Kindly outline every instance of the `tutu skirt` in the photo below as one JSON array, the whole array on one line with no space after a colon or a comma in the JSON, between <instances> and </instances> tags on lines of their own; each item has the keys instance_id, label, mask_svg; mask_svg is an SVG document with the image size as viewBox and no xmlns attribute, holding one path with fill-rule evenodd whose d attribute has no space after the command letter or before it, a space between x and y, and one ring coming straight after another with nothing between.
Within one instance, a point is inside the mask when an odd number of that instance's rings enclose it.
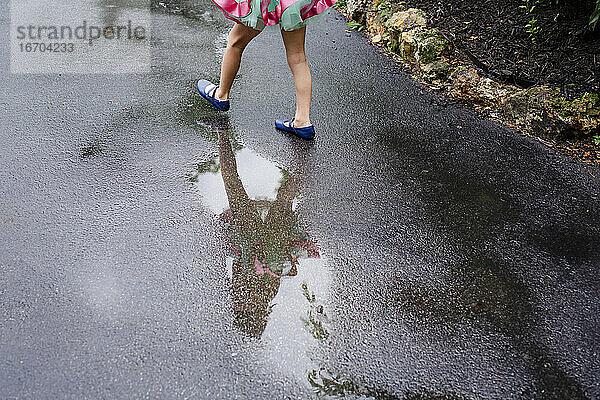
<instances>
[{"instance_id":1,"label":"tutu skirt","mask_svg":"<svg viewBox=\"0 0 600 400\"><path fill-rule=\"evenodd\" d=\"M222 11L227 18L238 23L260 30L265 26L274 26L279 25L281 29L288 31L300 29L310 22L325 14L338 0L212 0Z\"/></svg>"}]
</instances>

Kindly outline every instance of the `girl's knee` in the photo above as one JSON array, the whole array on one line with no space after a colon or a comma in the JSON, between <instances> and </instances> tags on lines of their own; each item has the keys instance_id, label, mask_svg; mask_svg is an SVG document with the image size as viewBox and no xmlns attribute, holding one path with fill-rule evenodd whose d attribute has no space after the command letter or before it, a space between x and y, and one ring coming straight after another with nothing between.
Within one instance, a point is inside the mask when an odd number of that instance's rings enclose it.
<instances>
[{"instance_id":1,"label":"girl's knee","mask_svg":"<svg viewBox=\"0 0 600 400\"><path fill-rule=\"evenodd\" d=\"M243 37L239 35L232 32L229 37L228 40L227 47L231 48L235 48L243 51L247 44L247 40L246 42Z\"/></svg>"},{"instance_id":2,"label":"girl's knee","mask_svg":"<svg viewBox=\"0 0 600 400\"><path fill-rule=\"evenodd\" d=\"M287 60L288 64L290 67L307 62L306 56L304 52L305 51L291 52L288 51L286 55Z\"/></svg>"},{"instance_id":3,"label":"girl's knee","mask_svg":"<svg viewBox=\"0 0 600 400\"><path fill-rule=\"evenodd\" d=\"M240 50L244 50L249 43L259 32L247 27L240 24L236 24L230 32L228 39L227 47L232 47Z\"/></svg>"}]
</instances>

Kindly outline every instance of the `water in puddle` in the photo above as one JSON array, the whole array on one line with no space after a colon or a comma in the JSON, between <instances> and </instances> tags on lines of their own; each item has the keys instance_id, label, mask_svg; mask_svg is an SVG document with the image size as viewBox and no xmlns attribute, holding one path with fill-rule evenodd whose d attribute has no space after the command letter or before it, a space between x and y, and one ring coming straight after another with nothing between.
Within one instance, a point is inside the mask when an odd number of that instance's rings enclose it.
<instances>
[{"instance_id":1,"label":"water in puddle","mask_svg":"<svg viewBox=\"0 0 600 400\"><path fill-rule=\"evenodd\" d=\"M228 252L226 259L231 286L234 325L242 336L260 341L261 356L266 368L277 371L307 386L318 387L322 368L310 357L320 345L326 342L329 335L327 328L327 302L332 280L331 273L326 267L327 262L316 242L301 226L296 210L299 194L299 171L291 172L274 164L251 149L243 146L229 131L226 120L205 119L199 121L207 130L209 136L217 139L218 151L198 165L191 178L198 186L203 205L212 211L223 227L223 240Z\"/></svg>"}]
</instances>

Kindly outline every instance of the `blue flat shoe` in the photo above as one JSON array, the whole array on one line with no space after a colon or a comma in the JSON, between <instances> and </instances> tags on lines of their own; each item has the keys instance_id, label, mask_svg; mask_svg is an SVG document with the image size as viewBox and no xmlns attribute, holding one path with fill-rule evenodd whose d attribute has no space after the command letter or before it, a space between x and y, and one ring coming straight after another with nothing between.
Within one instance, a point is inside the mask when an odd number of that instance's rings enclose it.
<instances>
[{"instance_id":1,"label":"blue flat shoe","mask_svg":"<svg viewBox=\"0 0 600 400\"><path fill-rule=\"evenodd\" d=\"M305 139L313 139L315 135L315 130L313 125L305 127L297 128L293 126L294 119L275 119L275 126L276 128L285 132L290 133Z\"/></svg>"},{"instance_id":2,"label":"blue flat shoe","mask_svg":"<svg viewBox=\"0 0 600 400\"><path fill-rule=\"evenodd\" d=\"M197 89L200 95L203 97L216 108L222 111L228 111L230 107L230 103L229 100L221 101L214 97L216 93L217 86L205 79L202 79L197 82Z\"/></svg>"}]
</instances>

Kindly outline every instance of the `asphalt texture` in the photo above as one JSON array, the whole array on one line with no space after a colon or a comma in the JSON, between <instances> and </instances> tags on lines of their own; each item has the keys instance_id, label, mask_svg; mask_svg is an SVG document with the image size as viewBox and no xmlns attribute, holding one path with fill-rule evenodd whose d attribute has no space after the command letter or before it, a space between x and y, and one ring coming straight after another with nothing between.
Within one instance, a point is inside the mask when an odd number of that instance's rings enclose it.
<instances>
[{"instance_id":1,"label":"asphalt texture","mask_svg":"<svg viewBox=\"0 0 600 400\"><path fill-rule=\"evenodd\" d=\"M197 78L217 79L219 59L230 24L208 0L156 5L153 14L151 74L2 74L0 131L0 399L89 398L225 398L530 399L600 399L599 273L600 255L600 171L570 159L533 140L450 104L419 86L357 32L347 33L344 19L335 11L307 31L307 52L314 80L313 119L318 134L312 143L275 131L273 119L292 116L294 104L293 84L278 31L267 29L248 46L232 95L229 113L214 112L194 91ZM241 209L239 203L267 207L272 218L250 218L269 239L304 234L318 250L300 259L293 273L289 263L274 272L257 264L246 270L232 259L223 211ZM8 38L8 6L1 15L3 37ZM9 70L7 45L0 47L5 72Z\"/></svg>"}]
</instances>

